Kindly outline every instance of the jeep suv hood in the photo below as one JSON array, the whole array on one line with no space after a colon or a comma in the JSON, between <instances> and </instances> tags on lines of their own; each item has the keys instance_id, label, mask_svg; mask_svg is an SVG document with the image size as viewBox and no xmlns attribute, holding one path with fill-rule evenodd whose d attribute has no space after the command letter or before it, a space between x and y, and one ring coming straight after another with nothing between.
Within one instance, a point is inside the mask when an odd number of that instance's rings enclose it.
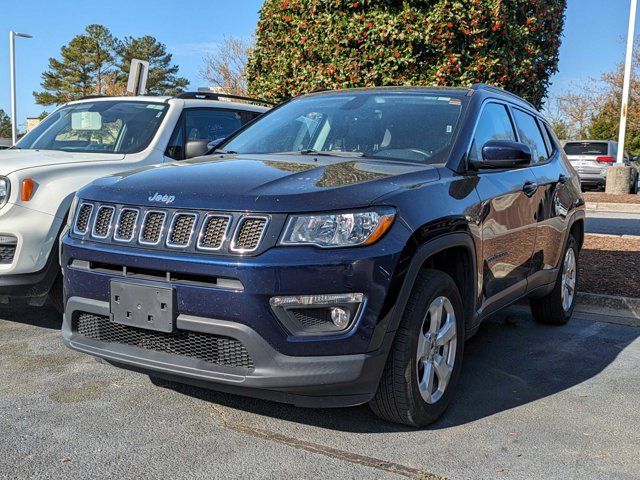
<instances>
[{"instance_id":1,"label":"jeep suv hood","mask_svg":"<svg viewBox=\"0 0 640 480\"><path fill-rule=\"evenodd\" d=\"M378 197L400 188L408 188L439 179L438 169L429 165L357 158L311 156L307 155L255 155L204 157L190 161L154 167L98 180L82 190L79 195L85 199L136 205L165 205L179 208L267 212L288 212L329 210L367 206Z\"/></svg>"},{"instance_id":2,"label":"jeep suv hood","mask_svg":"<svg viewBox=\"0 0 640 480\"><path fill-rule=\"evenodd\" d=\"M77 152L46 150L24 149L8 149L0 151L0 175L7 175L16 171L37 167L46 166L52 166L78 162L99 161L112 161L124 159L124 154L103 153L99 152Z\"/></svg>"}]
</instances>

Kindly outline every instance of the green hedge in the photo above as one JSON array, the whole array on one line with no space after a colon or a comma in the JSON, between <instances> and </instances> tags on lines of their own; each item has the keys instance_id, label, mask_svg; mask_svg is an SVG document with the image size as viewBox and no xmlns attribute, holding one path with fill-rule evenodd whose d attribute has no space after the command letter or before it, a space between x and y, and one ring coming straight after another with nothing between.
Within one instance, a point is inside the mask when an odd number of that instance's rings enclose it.
<instances>
[{"instance_id":1,"label":"green hedge","mask_svg":"<svg viewBox=\"0 0 640 480\"><path fill-rule=\"evenodd\" d=\"M403 1L381 0L266 0L260 12L255 49L248 63L249 93L273 100L281 100L320 88L340 88L383 85L438 85L467 86L479 81L498 85L521 95L539 106L549 86L549 77L557 71L558 55L567 0L409 0Z\"/></svg>"}]
</instances>

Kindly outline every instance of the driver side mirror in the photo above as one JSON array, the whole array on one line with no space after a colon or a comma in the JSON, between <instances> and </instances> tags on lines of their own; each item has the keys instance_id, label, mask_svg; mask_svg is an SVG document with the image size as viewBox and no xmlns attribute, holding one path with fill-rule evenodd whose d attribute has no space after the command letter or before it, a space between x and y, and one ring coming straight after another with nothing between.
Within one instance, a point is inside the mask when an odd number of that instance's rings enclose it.
<instances>
[{"instance_id":1,"label":"driver side mirror","mask_svg":"<svg viewBox=\"0 0 640 480\"><path fill-rule=\"evenodd\" d=\"M528 167L532 163L533 157L530 147L527 145L519 142L499 140L490 140L482 147L482 160L474 162L473 167L481 169L508 169Z\"/></svg>"}]
</instances>

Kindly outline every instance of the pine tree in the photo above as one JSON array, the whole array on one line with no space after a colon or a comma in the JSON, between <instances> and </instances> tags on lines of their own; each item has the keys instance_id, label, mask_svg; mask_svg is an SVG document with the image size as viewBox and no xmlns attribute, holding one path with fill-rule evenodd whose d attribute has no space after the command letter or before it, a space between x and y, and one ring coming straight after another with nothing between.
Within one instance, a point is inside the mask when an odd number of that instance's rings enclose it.
<instances>
[{"instance_id":1,"label":"pine tree","mask_svg":"<svg viewBox=\"0 0 640 480\"><path fill-rule=\"evenodd\" d=\"M117 41L106 27L96 24L87 25L84 33L76 36L66 45L61 48L61 59L49 58L49 69L42 74L42 92L33 92L37 103L43 105L58 104L74 100L86 95L99 94L104 93L105 79L114 66L117 45Z\"/></svg>"},{"instance_id":2,"label":"pine tree","mask_svg":"<svg viewBox=\"0 0 640 480\"><path fill-rule=\"evenodd\" d=\"M88 95L124 95L132 57L149 61L149 72L146 92L151 95L170 94L182 91L189 83L186 78L178 76L178 65L171 65L172 55L166 51L166 46L151 36L143 36L138 38L128 37L121 41L114 37L107 27L95 23L86 27L85 32L75 37L66 45L61 48L61 59L49 58L49 69L42 74L42 83L43 91L33 93L37 103L43 105L61 104Z\"/></svg>"},{"instance_id":3,"label":"pine tree","mask_svg":"<svg viewBox=\"0 0 640 480\"><path fill-rule=\"evenodd\" d=\"M137 38L127 37L120 43L117 50L119 58L117 63L118 73L118 83L126 84L130 68L131 60L135 58L149 62L149 73L147 83L147 95L162 95L179 93L190 83L186 78L177 76L179 68L177 65L171 65L172 55L166 51L166 46L152 36L147 35Z\"/></svg>"},{"instance_id":4,"label":"pine tree","mask_svg":"<svg viewBox=\"0 0 640 480\"><path fill-rule=\"evenodd\" d=\"M12 126L10 117L0 108L0 138L12 138Z\"/></svg>"}]
</instances>

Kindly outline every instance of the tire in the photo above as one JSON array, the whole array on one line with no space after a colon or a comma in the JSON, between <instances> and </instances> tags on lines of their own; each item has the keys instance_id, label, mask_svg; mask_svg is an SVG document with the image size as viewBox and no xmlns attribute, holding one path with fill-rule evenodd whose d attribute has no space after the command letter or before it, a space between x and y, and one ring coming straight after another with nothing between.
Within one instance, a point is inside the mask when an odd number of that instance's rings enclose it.
<instances>
[{"instance_id":1,"label":"tire","mask_svg":"<svg viewBox=\"0 0 640 480\"><path fill-rule=\"evenodd\" d=\"M58 313L62 315L64 313L63 292L63 279L62 274L63 273L59 272L54 282L48 295L48 299L50 304L55 308Z\"/></svg>"},{"instance_id":2,"label":"tire","mask_svg":"<svg viewBox=\"0 0 640 480\"><path fill-rule=\"evenodd\" d=\"M376 393L369 405L375 414L388 421L418 427L429 425L439 418L452 400L461 370L464 345L464 310L458 288L450 276L439 271L425 269L420 272L407 303ZM439 310L444 319L436 329L431 313ZM438 334L446 332L448 341L437 344ZM438 371L447 373L449 377L441 391L442 380ZM419 376L424 380L432 379L432 389L426 388L429 382L419 382ZM418 346L425 354L418 360ZM440 359L438 368L433 366Z\"/></svg>"},{"instance_id":3,"label":"tire","mask_svg":"<svg viewBox=\"0 0 640 480\"><path fill-rule=\"evenodd\" d=\"M570 233L561 263L557 278L553 289L549 294L544 297L530 299L530 306L534 319L541 324L554 325L563 325L567 323L571 317L575 306L576 294L576 287L578 283L578 260L579 250L578 245L574 237ZM565 285L566 275L568 275L574 280ZM570 300L565 296L569 294L571 295ZM567 259L573 257L573 263ZM569 290L564 290L566 286Z\"/></svg>"}]
</instances>

